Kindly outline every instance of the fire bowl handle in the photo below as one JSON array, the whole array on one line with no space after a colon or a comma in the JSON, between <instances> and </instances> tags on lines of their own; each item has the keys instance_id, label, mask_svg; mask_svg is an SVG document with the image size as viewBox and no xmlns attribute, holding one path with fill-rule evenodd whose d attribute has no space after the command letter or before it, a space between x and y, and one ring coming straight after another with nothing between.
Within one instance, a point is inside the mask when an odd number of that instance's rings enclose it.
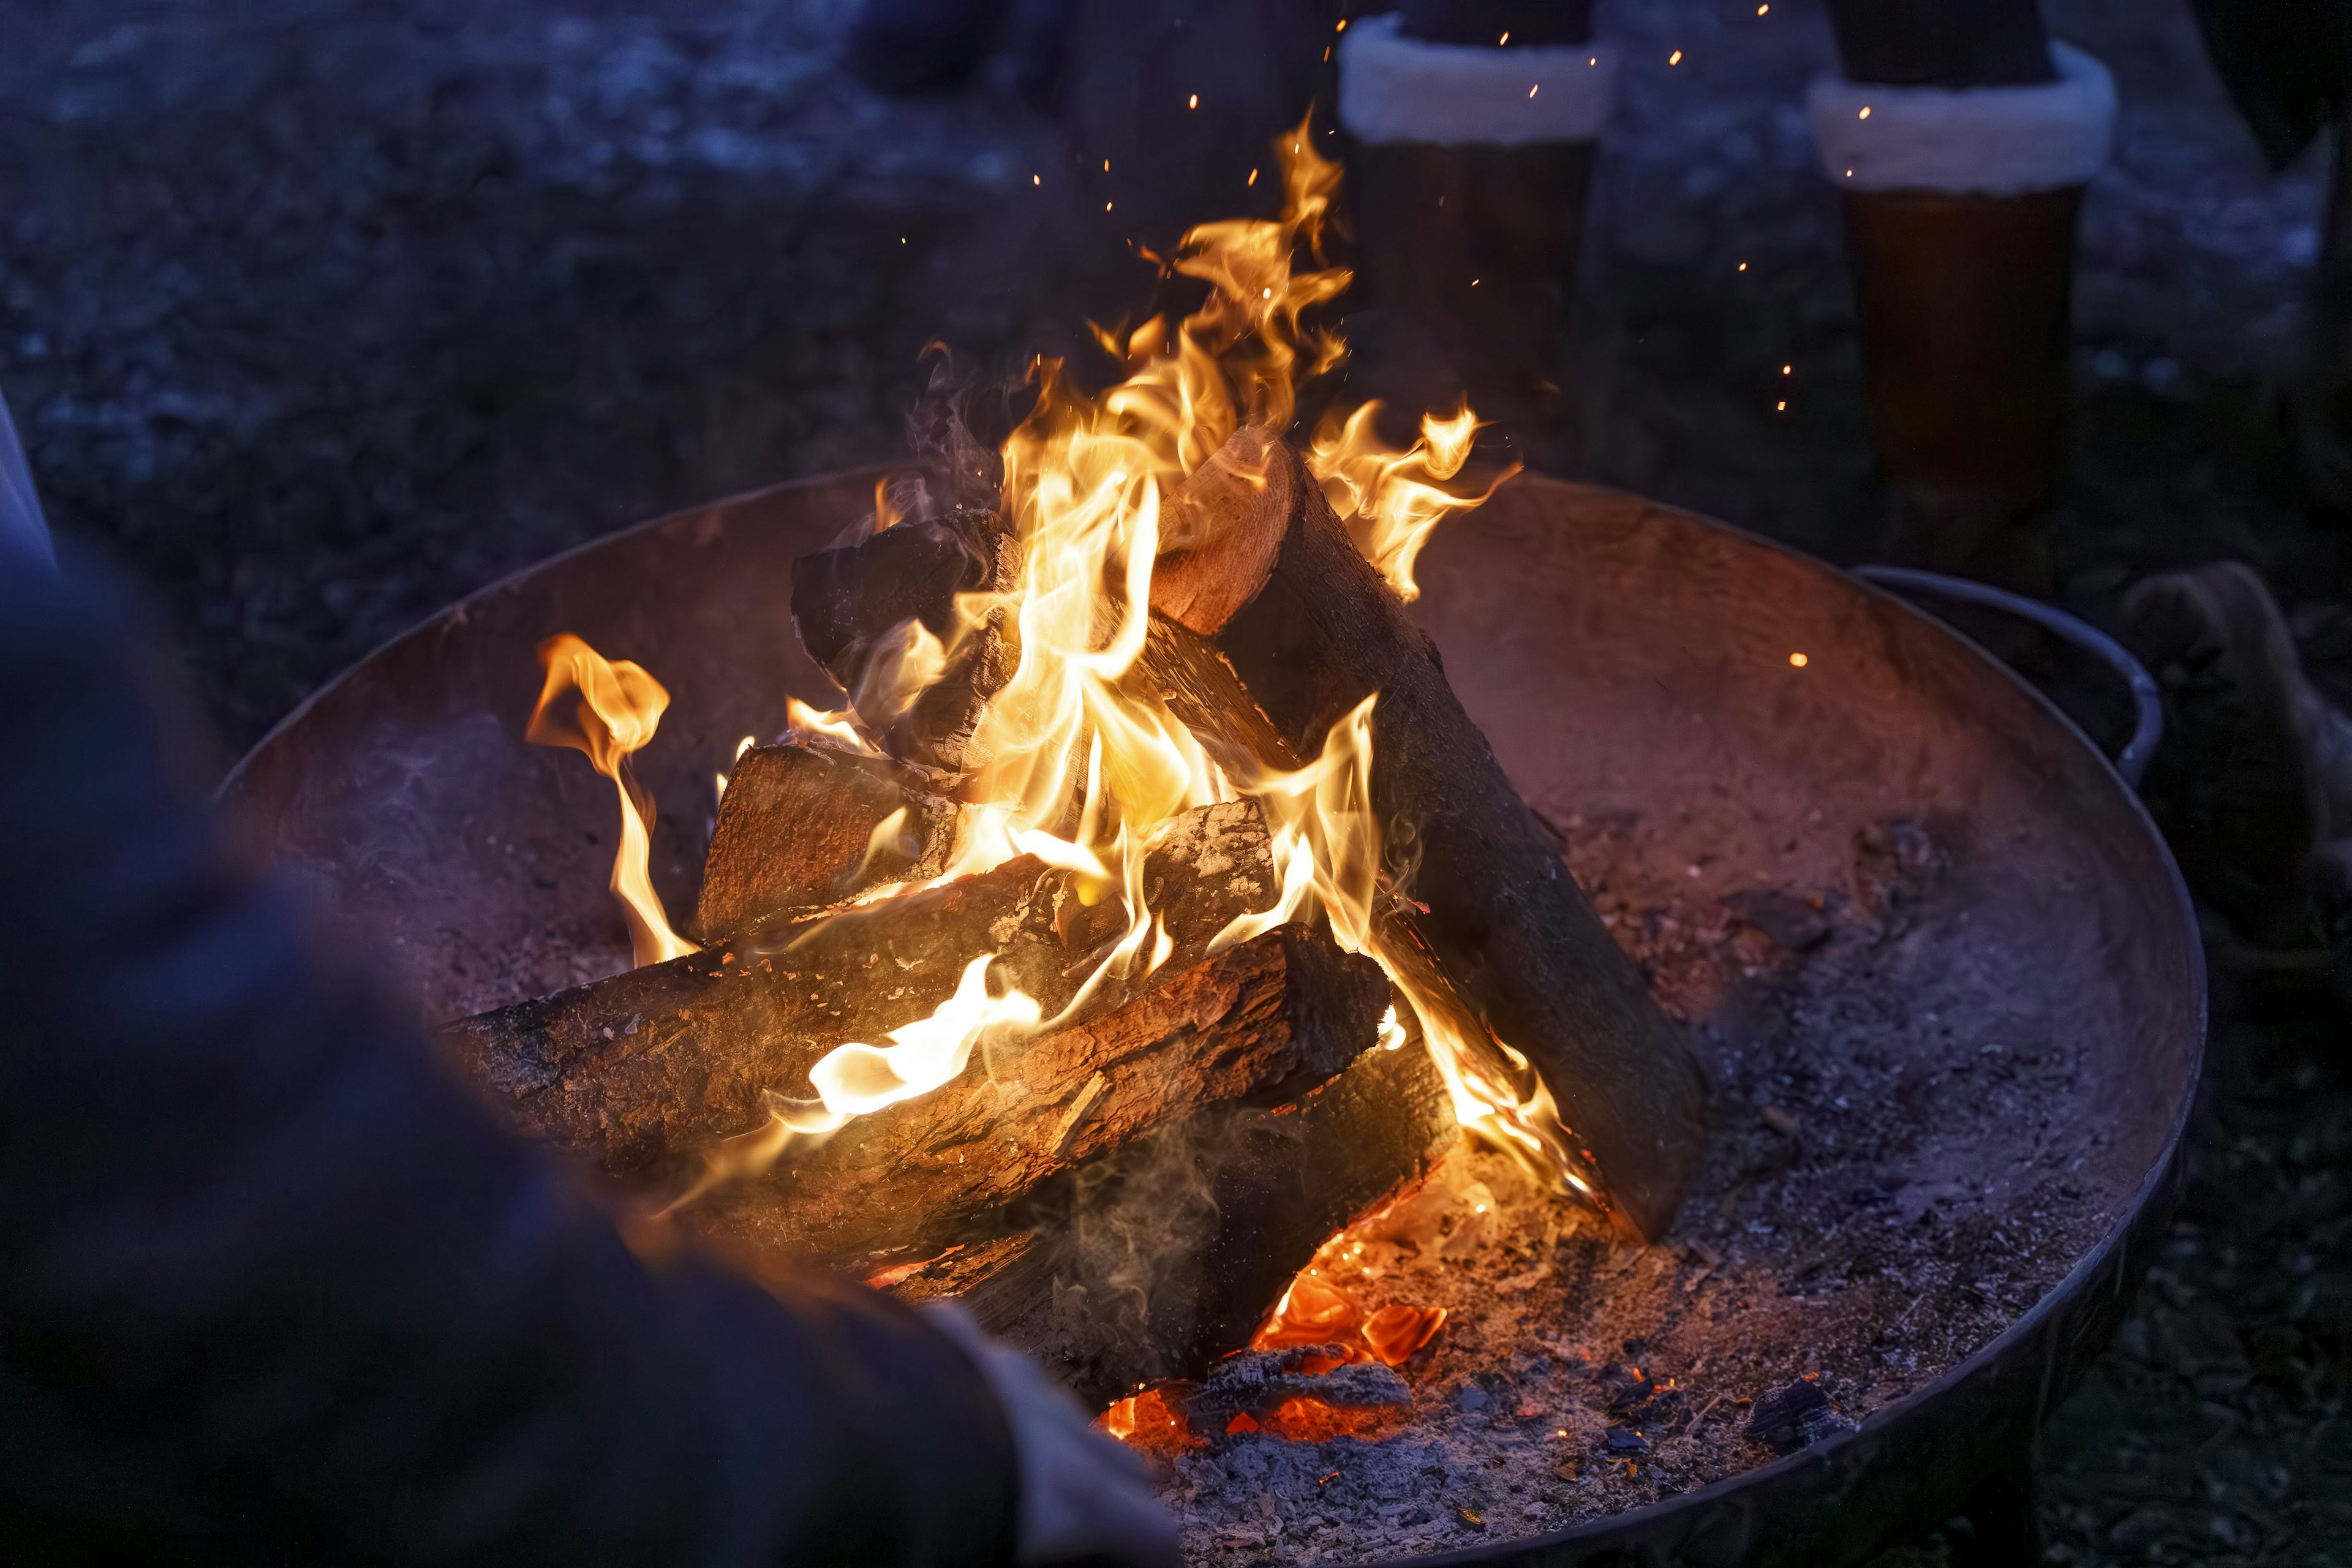
<instances>
[{"instance_id":1,"label":"fire bowl handle","mask_svg":"<svg viewBox=\"0 0 2352 1568\"><path fill-rule=\"evenodd\" d=\"M2079 618L2043 603L1969 580L1909 568L1868 564L1853 567L1852 575L1904 596L1930 595L1994 609L2032 623L2104 661L2130 689L2137 719L2132 737L2112 761L2119 775L2136 791L2162 735L2163 717L2158 687L2146 670L2119 642Z\"/></svg>"}]
</instances>

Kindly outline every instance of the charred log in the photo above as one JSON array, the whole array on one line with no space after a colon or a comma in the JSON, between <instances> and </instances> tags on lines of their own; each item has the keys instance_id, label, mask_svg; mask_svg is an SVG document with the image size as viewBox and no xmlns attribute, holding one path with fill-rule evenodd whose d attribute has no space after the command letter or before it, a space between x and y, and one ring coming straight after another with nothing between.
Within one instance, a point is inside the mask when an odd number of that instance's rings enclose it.
<instances>
[{"instance_id":1,"label":"charred log","mask_svg":"<svg viewBox=\"0 0 2352 1568\"><path fill-rule=\"evenodd\" d=\"M863 754L819 741L753 748L737 758L714 829L697 908L697 927L706 941L718 941L760 919L824 908L885 883L934 879L946 871L956 837L957 806L936 788L941 776L887 758Z\"/></svg>"},{"instance_id":2,"label":"charred log","mask_svg":"<svg viewBox=\"0 0 2352 1568\"><path fill-rule=\"evenodd\" d=\"M1098 1405L1160 1378L1197 1376L1250 1340L1289 1281L1330 1236L1412 1190L1459 1137L1448 1096L1424 1049L1414 1044L1367 1050L1334 1078L1276 1104L1209 1106L1087 1163L1015 1209L1029 1227L961 1247L887 1282L902 1297L961 1300L990 1331L1033 1352L1085 1400Z\"/></svg>"},{"instance_id":3,"label":"charred log","mask_svg":"<svg viewBox=\"0 0 2352 1568\"><path fill-rule=\"evenodd\" d=\"M1414 908L1393 902L1390 947L1439 971L1487 1036L1517 1048L1546 1086L1617 1214L1645 1238L1664 1233L1704 1150L1706 1095L1696 1062L1570 878L1536 816L1520 799L1447 683L1437 654L1394 591L1366 561L1293 453L1265 432L1245 429L1169 499L1170 551L1154 569L1154 643L1139 678L1158 680L1171 707L1215 753L1250 752L1276 767L1318 754L1328 726L1376 692L1371 796L1393 850L1410 864Z\"/></svg>"},{"instance_id":4,"label":"charred log","mask_svg":"<svg viewBox=\"0 0 2352 1568\"><path fill-rule=\"evenodd\" d=\"M972 1235L975 1222L1099 1154L1122 1147L1192 1108L1283 1100L1337 1074L1373 1042L1391 993L1377 963L1340 952L1322 931L1289 924L1185 968L1163 969L1115 1008L1047 1035L1002 1059L980 1063L934 1092L857 1119L827 1139L791 1146L765 1173L723 1188L704 1202L696 1224L706 1231L804 1255L853 1259L892 1249L930 1252ZM1332 1149L1325 1156L1346 1163L1360 1156Z\"/></svg>"},{"instance_id":5,"label":"charred log","mask_svg":"<svg viewBox=\"0 0 2352 1568\"><path fill-rule=\"evenodd\" d=\"M1050 1018L1062 1011L1128 931L1117 900L1087 900L1073 875L1024 856L984 874L837 912L760 924L705 951L461 1021L444 1032L460 1065L500 1099L527 1134L591 1156L613 1174L657 1180L709 1147L770 1124L772 1096L807 1097L809 1068L839 1043L882 1040L891 1029L930 1014L951 994L971 959L992 952L995 985L1024 990ZM1237 915L1267 907L1276 893L1264 825L1254 805L1230 803L1188 813L1147 859L1143 883L1173 947L1163 970L1177 973L1202 961L1210 941ZM1116 984L1100 989L1069 1023L1083 1026L1127 1003L1129 992Z\"/></svg>"},{"instance_id":6,"label":"charred log","mask_svg":"<svg viewBox=\"0 0 2352 1568\"><path fill-rule=\"evenodd\" d=\"M791 607L804 648L850 695L852 705L892 755L953 773L969 770L980 761L970 750L985 700L1009 679L1019 659L1012 612L1003 602L983 606L969 618L958 609L959 595L1008 594L1018 581L1018 547L992 513L965 510L940 519L901 522L853 545L820 552L795 562ZM940 661L936 670L919 668L927 651Z\"/></svg>"}]
</instances>

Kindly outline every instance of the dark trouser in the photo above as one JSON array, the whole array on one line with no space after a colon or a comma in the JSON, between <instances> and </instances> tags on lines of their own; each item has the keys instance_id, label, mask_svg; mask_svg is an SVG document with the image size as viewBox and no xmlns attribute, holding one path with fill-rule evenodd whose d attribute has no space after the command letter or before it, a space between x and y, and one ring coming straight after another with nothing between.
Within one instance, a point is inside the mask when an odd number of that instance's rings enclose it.
<instances>
[{"instance_id":1,"label":"dark trouser","mask_svg":"<svg viewBox=\"0 0 2352 1568\"><path fill-rule=\"evenodd\" d=\"M2336 515L2352 514L2352 8L2338 0L2197 0L2195 7L2210 56L2241 113L2274 167L2284 167L2332 122L2336 128L2336 145L2307 325L2305 363L2291 397L2294 426L2312 499Z\"/></svg>"},{"instance_id":2,"label":"dark trouser","mask_svg":"<svg viewBox=\"0 0 2352 1568\"><path fill-rule=\"evenodd\" d=\"M1898 505L1897 523L1877 550L1904 563L2007 576L2038 589L2047 567L2021 565L2006 538L2052 497L2063 477L2069 406L2070 308L2079 187L2002 196L1927 190L1845 191L1842 196L1874 442ZM2058 79L2036 0L1830 0L1843 75L1853 82L1958 89L2046 85Z\"/></svg>"}]
</instances>

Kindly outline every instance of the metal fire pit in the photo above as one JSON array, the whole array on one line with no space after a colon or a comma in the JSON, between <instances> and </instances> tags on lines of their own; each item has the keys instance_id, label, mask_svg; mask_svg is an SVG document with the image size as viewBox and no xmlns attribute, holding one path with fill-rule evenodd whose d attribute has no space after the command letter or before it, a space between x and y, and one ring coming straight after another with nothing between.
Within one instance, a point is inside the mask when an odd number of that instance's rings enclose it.
<instances>
[{"instance_id":1,"label":"metal fire pit","mask_svg":"<svg viewBox=\"0 0 2352 1568\"><path fill-rule=\"evenodd\" d=\"M1531 802L1555 814L1640 811L1690 865L1832 879L1858 828L1900 816L1936 821L1981 899L1984 917L1933 939L2018 963L2066 999L2050 1021L2082 1050L2093 1112L2104 1120L2110 1228L2063 1279L1981 1352L1849 1432L1790 1458L1638 1510L1446 1559L1520 1563L1834 1564L1858 1560L1898 1530L1954 1513L1977 1480L2027 1451L2035 1427L2097 1352L2126 1304L2168 1212L2202 1047L2204 974L2189 903L2158 836L2129 792L2073 726L2011 673L1906 604L1759 539L1628 496L1526 476L1469 518L1446 524L1423 560L1420 612L1465 701ZM627 944L606 888L616 815L612 787L571 753L526 746L520 733L539 685L534 644L564 629L655 671L675 700L638 772L660 801L654 874L673 909L690 908L713 804L713 782L743 735L776 731L787 693L825 705L831 689L799 650L787 615L790 565L871 506L873 473L778 488L645 524L563 555L467 598L362 663L296 711L246 759L226 786L329 905L387 935L436 1017L493 1005L625 966Z\"/></svg>"}]
</instances>

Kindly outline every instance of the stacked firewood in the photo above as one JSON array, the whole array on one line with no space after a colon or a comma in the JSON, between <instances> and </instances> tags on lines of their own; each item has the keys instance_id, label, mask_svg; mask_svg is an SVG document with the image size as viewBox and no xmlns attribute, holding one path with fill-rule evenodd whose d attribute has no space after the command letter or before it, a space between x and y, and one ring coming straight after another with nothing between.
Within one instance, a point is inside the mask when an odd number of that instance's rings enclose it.
<instances>
[{"instance_id":1,"label":"stacked firewood","mask_svg":"<svg viewBox=\"0 0 2352 1568\"><path fill-rule=\"evenodd\" d=\"M1248 799L1189 811L1150 848L1139 877L1165 957L1087 983L1131 931L1123 902L1029 855L947 882L981 710L1018 662L1009 615L956 636L955 596L1014 584L1018 545L992 514L965 512L898 525L797 563L792 606L805 647L855 698L911 620L951 649L945 670L914 700L869 723L887 756L810 736L746 752L722 801L697 912L703 951L450 1026L450 1046L524 1129L652 1194L695 1194L679 1218L708 1235L837 1266L909 1298L954 1297L1097 1400L1202 1369L1248 1341L1288 1281L1329 1236L1413 1188L1458 1138L1453 1099L1382 969L1305 917L1221 948L1212 939L1280 895L1265 820ZM1454 699L1433 651L1282 443L1248 430L1169 499L1150 647L1135 671L1237 779L1297 763L1362 697L1379 691L1372 805L1416 846L1411 886L1384 901L1400 928L1382 951L1409 952L1505 1075L1548 1084L1574 1138L1569 1157L1628 1230L1653 1236L1669 1221L1702 1137L1700 1085L1687 1056ZM875 1042L946 1003L981 954L994 989L1026 992L1051 1026L980 1048L961 1076L819 1135L786 1132L777 1110L814 1096L808 1070L845 1041Z\"/></svg>"}]
</instances>

